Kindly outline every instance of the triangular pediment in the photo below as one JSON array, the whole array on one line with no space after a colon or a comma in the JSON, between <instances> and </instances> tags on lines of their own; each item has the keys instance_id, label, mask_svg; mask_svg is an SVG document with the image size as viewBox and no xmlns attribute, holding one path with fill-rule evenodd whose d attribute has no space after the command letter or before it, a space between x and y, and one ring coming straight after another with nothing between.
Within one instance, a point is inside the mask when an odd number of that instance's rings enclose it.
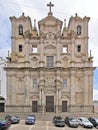
<instances>
[{"instance_id":1,"label":"triangular pediment","mask_svg":"<svg viewBox=\"0 0 98 130\"><path fill-rule=\"evenodd\" d=\"M57 47L51 44L48 45L47 45L43 48L48 49L55 49Z\"/></svg>"}]
</instances>

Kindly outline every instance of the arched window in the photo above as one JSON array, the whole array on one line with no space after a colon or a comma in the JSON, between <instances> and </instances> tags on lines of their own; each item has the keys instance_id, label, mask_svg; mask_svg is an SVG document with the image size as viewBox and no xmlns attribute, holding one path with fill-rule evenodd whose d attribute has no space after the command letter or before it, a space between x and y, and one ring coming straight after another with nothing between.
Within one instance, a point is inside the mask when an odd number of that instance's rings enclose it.
<instances>
[{"instance_id":1,"label":"arched window","mask_svg":"<svg viewBox=\"0 0 98 130\"><path fill-rule=\"evenodd\" d=\"M21 25L19 25L19 35L23 35L23 26Z\"/></svg>"},{"instance_id":2,"label":"arched window","mask_svg":"<svg viewBox=\"0 0 98 130\"><path fill-rule=\"evenodd\" d=\"M22 45L20 43L19 48L19 52L22 52Z\"/></svg>"},{"instance_id":3,"label":"arched window","mask_svg":"<svg viewBox=\"0 0 98 130\"><path fill-rule=\"evenodd\" d=\"M77 52L81 52L81 45L77 45Z\"/></svg>"},{"instance_id":4,"label":"arched window","mask_svg":"<svg viewBox=\"0 0 98 130\"><path fill-rule=\"evenodd\" d=\"M77 27L77 35L81 35L81 26L79 24Z\"/></svg>"}]
</instances>

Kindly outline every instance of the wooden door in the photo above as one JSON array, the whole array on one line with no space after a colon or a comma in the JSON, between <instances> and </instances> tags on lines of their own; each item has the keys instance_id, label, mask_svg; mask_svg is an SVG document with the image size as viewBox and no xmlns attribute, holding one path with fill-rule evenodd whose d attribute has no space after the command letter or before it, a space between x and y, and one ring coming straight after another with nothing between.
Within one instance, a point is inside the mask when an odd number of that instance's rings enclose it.
<instances>
[{"instance_id":1,"label":"wooden door","mask_svg":"<svg viewBox=\"0 0 98 130\"><path fill-rule=\"evenodd\" d=\"M38 110L37 111L38 106L37 108L38 104L37 101L32 101L32 112L37 112Z\"/></svg>"},{"instance_id":2,"label":"wooden door","mask_svg":"<svg viewBox=\"0 0 98 130\"><path fill-rule=\"evenodd\" d=\"M46 96L46 112L54 112L54 96Z\"/></svg>"},{"instance_id":3,"label":"wooden door","mask_svg":"<svg viewBox=\"0 0 98 130\"><path fill-rule=\"evenodd\" d=\"M67 101L62 101L62 112L67 112Z\"/></svg>"}]
</instances>

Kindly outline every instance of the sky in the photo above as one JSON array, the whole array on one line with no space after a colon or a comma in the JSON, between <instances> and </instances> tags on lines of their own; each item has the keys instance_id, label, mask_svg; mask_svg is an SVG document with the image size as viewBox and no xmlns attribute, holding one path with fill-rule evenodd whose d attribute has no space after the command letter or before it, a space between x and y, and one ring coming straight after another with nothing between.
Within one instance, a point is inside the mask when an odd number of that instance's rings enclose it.
<instances>
[{"instance_id":1,"label":"sky","mask_svg":"<svg viewBox=\"0 0 98 130\"><path fill-rule=\"evenodd\" d=\"M98 48L98 14L95 13L98 13L98 0L51 0L52 3L54 4L54 7L52 7L53 16L54 16L62 21L64 21L65 18L68 25L69 20L70 16L75 16L76 12L80 18L86 17L84 16L90 17L89 26L89 40L88 45L89 43L89 48L88 53L91 49L92 52L93 60L94 61L93 66L97 68L96 69L94 72L93 87L94 85L93 94L93 100L98 100L98 78L97 80L98 74L98 58L97 54ZM6 57L9 49L11 52L11 23L9 17L13 16L18 17L20 17L24 11L25 16L30 16L32 21L32 24L34 24L34 20L35 18L37 22L46 17L49 11L49 7L47 7L47 5L50 1L50 0L0 0L0 57Z\"/></svg>"}]
</instances>

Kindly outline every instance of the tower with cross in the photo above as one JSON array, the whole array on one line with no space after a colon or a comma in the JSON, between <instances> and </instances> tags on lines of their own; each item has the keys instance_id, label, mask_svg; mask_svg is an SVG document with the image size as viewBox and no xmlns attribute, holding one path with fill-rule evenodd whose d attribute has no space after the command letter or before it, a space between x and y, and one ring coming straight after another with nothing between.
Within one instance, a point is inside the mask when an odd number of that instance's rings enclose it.
<instances>
[{"instance_id":1,"label":"tower with cross","mask_svg":"<svg viewBox=\"0 0 98 130\"><path fill-rule=\"evenodd\" d=\"M46 5L49 7L49 11L48 15L52 15L51 8L52 7L54 6L54 3L53 5L50 1L49 4Z\"/></svg>"}]
</instances>

